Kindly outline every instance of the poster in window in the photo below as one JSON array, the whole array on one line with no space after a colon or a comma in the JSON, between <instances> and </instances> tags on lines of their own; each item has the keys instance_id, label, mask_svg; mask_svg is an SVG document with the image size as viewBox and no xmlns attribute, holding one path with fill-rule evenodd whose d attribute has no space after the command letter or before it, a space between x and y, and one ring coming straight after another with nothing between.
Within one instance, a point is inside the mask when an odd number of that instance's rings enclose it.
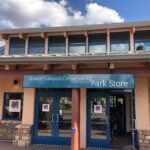
<instances>
[{"instance_id":1,"label":"poster in window","mask_svg":"<svg viewBox=\"0 0 150 150\"><path fill-rule=\"evenodd\" d=\"M102 105L94 105L94 113L99 114L103 113L102 112Z\"/></svg>"},{"instance_id":2,"label":"poster in window","mask_svg":"<svg viewBox=\"0 0 150 150\"><path fill-rule=\"evenodd\" d=\"M42 104L42 112L49 112L50 106L49 104Z\"/></svg>"},{"instance_id":3,"label":"poster in window","mask_svg":"<svg viewBox=\"0 0 150 150\"><path fill-rule=\"evenodd\" d=\"M21 100L10 100L9 103L9 112L20 112L21 110Z\"/></svg>"}]
</instances>

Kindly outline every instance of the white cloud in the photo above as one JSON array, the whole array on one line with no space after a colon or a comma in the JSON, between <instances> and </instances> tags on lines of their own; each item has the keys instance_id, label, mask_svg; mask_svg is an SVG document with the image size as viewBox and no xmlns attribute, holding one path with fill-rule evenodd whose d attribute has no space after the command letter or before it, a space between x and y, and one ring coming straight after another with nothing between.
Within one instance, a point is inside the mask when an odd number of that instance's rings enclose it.
<instances>
[{"instance_id":1,"label":"white cloud","mask_svg":"<svg viewBox=\"0 0 150 150\"><path fill-rule=\"evenodd\" d=\"M0 28L4 28L23 27L37 27L42 25L45 26L60 26L71 25L92 24L110 23L115 22L123 22L124 20L115 10L99 5L96 3L88 3L85 7L86 11L85 15L80 11L74 9L70 7L66 0L62 0L59 2L50 1L38 0L0 0Z\"/></svg>"}]
</instances>

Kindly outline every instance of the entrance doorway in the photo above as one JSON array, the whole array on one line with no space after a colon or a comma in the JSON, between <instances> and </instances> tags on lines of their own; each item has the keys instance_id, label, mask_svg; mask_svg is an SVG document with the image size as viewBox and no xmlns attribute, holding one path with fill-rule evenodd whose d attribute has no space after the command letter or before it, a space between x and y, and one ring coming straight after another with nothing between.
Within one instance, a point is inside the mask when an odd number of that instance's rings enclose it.
<instances>
[{"instance_id":1,"label":"entrance doorway","mask_svg":"<svg viewBox=\"0 0 150 150\"><path fill-rule=\"evenodd\" d=\"M110 125L109 118L110 114L109 103L109 96L107 93L103 93L98 91L88 91L87 98L87 146L90 147L103 147L107 148L110 147Z\"/></svg>"},{"instance_id":2,"label":"entrance doorway","mask_svg":"<svg viewBox=\"0 0 150 150\"><path fill-rule=\"evenodd\" d=\"M133 138L132 135L132 110L131 93L127 93L123 92L123 90L118 91L116 90L113 91L109 90L110 91L106 90L93 89L91 90L87 90L87 147L92 147L109 148L107 147L116 148L123 148L123 147L128 145L132 145Z\"/></svg>"},{"instance_id":3,"label":"entrance doorway","mask_svg":"<svg viewBox=\"0 0 150 150\"><path fill-rule=\"evenodd\" d=\"M110 125L111 131L110 129L111 135L111 147L116 148L121 148L128 145L132 145L132 129L131 131L132 126L132 122L131 107L131 96L128 94L123 94L117 93L119 94L112 94L111 93L109 102L110 104Z\"/></svg>"},{"instance_id":4,"label":"entrance doorway","mask_svg":"<svg viewBox=\"0 0 150 150\"><path fill-rule=\"evenodd\" d=\"M35 104L35 121L33 133L33 143L38 144L43 144L62 145L70 145L71 141L71 119L72 115L71 104L72 103L71 98L71 90L67 89L37 89Z\"/></svg>"}]
</instances>

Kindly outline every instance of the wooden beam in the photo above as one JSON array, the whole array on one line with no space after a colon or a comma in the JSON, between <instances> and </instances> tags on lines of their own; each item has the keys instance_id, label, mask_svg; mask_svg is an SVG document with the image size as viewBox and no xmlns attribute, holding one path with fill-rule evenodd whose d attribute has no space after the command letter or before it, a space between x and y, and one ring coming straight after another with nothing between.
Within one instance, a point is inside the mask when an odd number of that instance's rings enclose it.
<instances>
[{"instance_id":1,"label":"wooden beam","mask_svg":"<svg viewBox=\"0 0 150 150\"><path fill-rule=\"evenodd\" d=\"M44 71L49 70L49 65L48 64L44 64L43 67L43 69Z\"/></svg>"},{"instance_id":2,"label":"wooden beam","mask_svg":"<svg viewBox=\"0 0 150 150\"><path fill-rule=\"evenodd\" d=\"M65 30L64 35L65 38L68 37L68 31L67 33Z\"/></svg>"},{"instance_id":3,"label":"wooden beam","mask_svg":"<svg viewBox=\"0 0 150 150\"><path fill-rule=\"evenodd\" d=\"M10 66L9 65L5 65L4 70L7 70L5 71L10 70Z\"/></svg>"},{"instance_id":4,"label":"wooden beam","mask_svg":"<svg viewBox=\"0 0 150 150\"><path fill-rule=\"evenodd\" d=\"M43 32L41 32L41 38L46 38L47 37L47 33Z\"/></svg>"},{"instance_id":5,"label":"wooden beam","mask_svg":"<svg viewBox=\"0 0 150 150\"><path fill-rule=\"evenodd\" d=\"M110 31L111 30L107 29L107 53L109 56L110 52Z\"/></svg>"},{"instance_id":6,"label":"wooden beam","mask_svg":"<svg viewBox=\"0 0 150 150\"><path fill-rule=\"evenodd\" d=\"M135 27L131 28L130 33L130 53L134 53L134 38L135 28L133 28Z\"/></svg>"},{"instance_id":7,"label":"wooden beam","mask_svg":"<svg viewBox=\"0 0 150 150\"><path fill-rule=\"evenodd\" d=\"M65 45L66 45L65 50L65 55L67 56L69 52L69 43L68 32L64 32L64 37L66 38Z\"/></svg>"},{"instance_id":8,"label":"wooden beam","mask_svg":"<svg viewBox=\"0 0 150 150\"><path fill-rule=\"evenodd\" d=\"M19 38L24 39L28 38L27 37L27 34L23 33L20 33L19 36Z\"/></svg>"},{"instance_id":9,"label":"wooden beam","mask_svg":"<svg viewBox=\"0 0 150 150\"><path fill-rule=\"evenodd\" d=\"M4 65L4 70L8 71L9 70L16 70L17 66L18 65Z\"/></svg>"},{"instance_id":10,"label":"wooden beam","mask_svg":"<svg viewBox=\"0 0 150 150\"><path fill-rule=\"evenodd\" d=\"M89 46L88 41L89 43L88 37L88 33L89 32L85 31L86 43L86 48L85 46L86 51L85 49L86 53L88 53L88 44Z\"/></svg>"},{"instance_id":11,"label":"wooden beam","mask_svg":"<svg viewBox=\"0 0 150 150\"><path fill-rule=\"evenodd\" d=\"M1 34L1 37L0 38L3 39L8 40L9 38L9 34Z\"/></svg>"},{"instance_id":12,"label":"wooden beam","mask_svg":"<svg viewBox=\"0 0 150 150\"><path fill-rule=\"evenodd\" d=\"M108 68L110 69L114 69L115 68L115 64L113 63L108 63Z\"/></svg>"}]
</instances>

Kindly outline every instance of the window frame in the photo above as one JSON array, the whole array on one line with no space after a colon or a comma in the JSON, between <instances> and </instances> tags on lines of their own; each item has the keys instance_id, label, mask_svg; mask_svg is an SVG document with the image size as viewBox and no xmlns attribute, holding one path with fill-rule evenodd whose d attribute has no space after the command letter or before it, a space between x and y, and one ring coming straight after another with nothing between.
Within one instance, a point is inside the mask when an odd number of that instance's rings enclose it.
<instances>
[{"instance_id":1,"label":"window frame","mask_svg":"<svg viewBox=\"0 0 150 150\"><path fill-rule=\"evenodd\" d=\"M28 37L28 55L42 55L45 54L45 38L43 38L41 36L30 36ZM43 48L43 52L42 53L38 53L38 52L34 53L32 52L32 48L39 48L39 47L42 47ZM35 44L35 43L34 44L31 41L34 40L34 38L37 38L38 39L38 38L44 40L44 41L41 42L40 44L38 40L38 44ZM42 43L42 42L44 42ZM38 46L40 46L38 47ZM34 50L35 51L35 50ZM32 53L31 52L32 52Z\"/></svg>"},{"instance_id":2,"label":"window frame","mask_svg":"<svg viewBox=\"0 0 150 150\"><path fill-rule=\"evenodd\" d=\"M21 121L22 120L23 108L23 98L21 101L21 108L22 108L20 113L22 113L21 116L20 120L19 118L10 118L5 116L6 112L5 106L6 102L6 94L22 94L22 96L24 96L24 92L4 92L3 95L3 105L2 116L2 120L10 120L14 121L12 120L17 121Z\"/></svg>"},{"instance_id":3,"label":"window frame","mask_svg":"<svg viewBox=\"0 0 150 150\"><path fill-rule=\"evenodd\" d=\"M25 55L25 44L26 44L26 42L25 39L21 39L19 37L11 37L9 38L9 55ZM23 51L23 53L20 54L14 54L11 52L11 49L14 49L15 47L19 49L20 48L24 49ZM12 44L12 40L14 40L16 38L16 39L19 39L21 40L24 41L23 44L21 43L21 44L19 44L17 43L17 46L14 46L15 44ZM19 42L17 41L17 42ZM14 50L13 51L14 51Z\"/></svg>"},{"instance_id":4,"label":"window frame","mask_svg":"<svg viewBox=\"0 0 150 150\"><path fill-rule=\"evenodd\" d=\"M130 51L130 37L130 33L127 31L123 31L125 32L112 32L110 35L110 53L117 53L121 52L122 53L126 53ZM128 50L113 50L112 47L113 44L117 45L124 44L128 44L128 48L129 48ZM128 36L128 37L126 40L125 38L117 40L112 38L111 40L111 36L119 36L116 34L121 34L119 35L124 34L124 35L127 34Z\"/></svg>"}]
</instances>

